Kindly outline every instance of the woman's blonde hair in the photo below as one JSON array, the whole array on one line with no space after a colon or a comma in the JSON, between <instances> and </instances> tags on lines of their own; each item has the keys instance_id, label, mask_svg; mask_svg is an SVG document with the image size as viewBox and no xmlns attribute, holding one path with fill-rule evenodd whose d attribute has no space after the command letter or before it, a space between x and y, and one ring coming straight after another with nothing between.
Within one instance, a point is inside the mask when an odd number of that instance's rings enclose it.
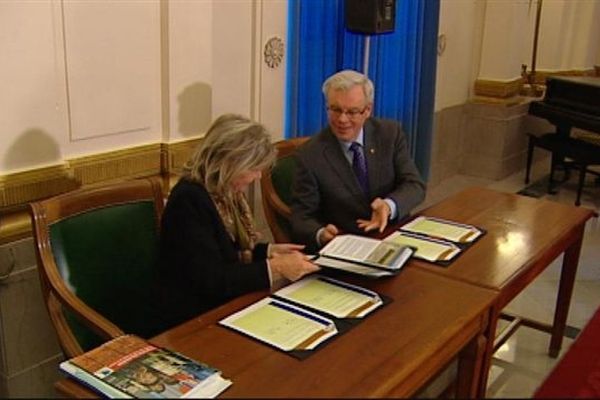
<instances>
[{"instance_id":1,"label":"woman's blonde hair","mask_svg":"<svg viewBox=\"0 0 600 400\"><path fill-rule=\"evenodd\" d=\"M234 114L224 114L215 120L210 127L205 137L183 168L184 177L202 184L209 192L222 194L227 193L230 189L232 179L243 172L251 170L260 170L271 167L276 157L276 150L271 141L270 134L264 126L243 116Z\"/></svg>"}]
</instances>

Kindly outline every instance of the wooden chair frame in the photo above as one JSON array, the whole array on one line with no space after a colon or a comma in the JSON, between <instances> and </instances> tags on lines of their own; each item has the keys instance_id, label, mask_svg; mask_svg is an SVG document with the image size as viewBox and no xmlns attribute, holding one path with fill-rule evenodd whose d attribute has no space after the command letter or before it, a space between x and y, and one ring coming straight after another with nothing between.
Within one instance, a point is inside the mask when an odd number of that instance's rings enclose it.
<instances>
[{"instance_id":1,"label":"wooden chair frame","mask_svg":"<svg viewBox=\"0 0 600 400\"><path fill-rule=\"evenodd\" d=\"M275 242L282 243L290 242L291 238L282 230L277 221L277 215L289 220L291 217L291 210L289 206L283 202L277 193L272 183L271 176L271 171L267 171L262 175L261 182L262 203L265 217L272 233ZM309 138L307 137L301 137L277 142L274 144L278 151L278 159L292 155L296 151L298 147L305 143Z\"/></svg>"},{"instance_id":2,"label":"wooden chair frame","mask_svg":"<svg viewBox=\"0 0 600 400\"><path fill-rule=\"evenodd\" d=\"M160 219L164 206L164 200L161 180L157 177L123 182L107 185L80 189L30 204L30 211L32 219L37 261L43 297L52 322L56 330L60 344L66 356L70 358L79 355L84 352L70 328L65 317L63 310L68 309L87 327L104 339L108 340L125 334L121 329L87 305L66 286L56 264L50 241L49 226L53 223L65 218L92 210L113 205L125 204L142 200L153 200L158 232L160 228Z\"/></svg>"}]
</instances>

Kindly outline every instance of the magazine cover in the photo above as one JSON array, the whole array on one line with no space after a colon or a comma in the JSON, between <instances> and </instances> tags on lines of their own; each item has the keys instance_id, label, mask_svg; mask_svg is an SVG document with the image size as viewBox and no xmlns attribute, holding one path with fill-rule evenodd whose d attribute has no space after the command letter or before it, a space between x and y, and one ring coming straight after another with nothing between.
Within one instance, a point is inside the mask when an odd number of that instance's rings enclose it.
<instances>
[{"instance_id":1,"label":"magazine cover","mask_svg":"<svg viewBox=\"0 0 600 400\"><path fill-rule=\"evenodd\" d=\"M126 335L113 340L85 354L66 362L92 375L115 388L133 397L140 398L177 398L201 395L208 397L215 396L214 390L220 388L219 393L231 383L220 377L220 371L207 365L191 359L172 351L154 346L142 339L131 335ZM222 388L218 383L228 383Z\"/></svg>"}]
</instances>

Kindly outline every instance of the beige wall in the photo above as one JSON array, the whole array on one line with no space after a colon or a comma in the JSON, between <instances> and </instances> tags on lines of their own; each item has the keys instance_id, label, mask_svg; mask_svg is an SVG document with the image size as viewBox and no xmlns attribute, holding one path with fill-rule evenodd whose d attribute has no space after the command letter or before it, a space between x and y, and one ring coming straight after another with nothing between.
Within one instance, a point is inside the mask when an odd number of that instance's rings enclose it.
<instances>
[{"instance_id":1,"label":"beige wall","mask_svg":"<svg viewBox=\"0 0 600 400\"><path fill-rule=\"evenodd\" d=\"M275 141L283 137L284 83L286 56L277 68L268 68L263 61L264 44L276 35L286 43L286 0L0 0L0 133L0 184L8 184L5 176L18 171L54 165L86 155L160 142L173 143L199 137L214 117L224 112L239 112L260 120L272 130ZM470 169L498 176L520 166L524 140L521 117L527 107L500 108L489 105L465 106L472 96L474 80L483 75L499 80L519 75L518 62L529 62L526 44L530 41L532 14L526 12L530 0L441 0L440 33L447 40L445 49L438 58L431 184L464 170L464 159L471 160ZM40 297L32 240L27 230L28 216L0 213L0 229L9 225L7 239L24 234L28 237L0 245L0 271L8 272L0 291L0 397L55 396L52 385L58 377L56 363L62 358ZM539 69L587 69L600 63L600 0L545 0ZM35 196L37 187L44 186L40 196L74 187L70 179L57 189L56 182L63 182L64 170L51 168L42 178L23 174L1 193L20 192L22 183ZM128 159L131 176L159 170L161 146L149 146ZM78 159L76 171L90 182L103 181L119 174L121 165L97 166L95 176L89 179L85 160ZM495 143L494 151L483 154L475 144ZM526 49L524 54L512 54L518 48ZM130 165L141 165L139 172Z\"/></svg>"},{"instance_id":2,"label":"beige wall","mask_svg":"<svg viewBox=\"0 0 600 400\"><path fill-rule=\"evenodd\" d=\"M187 1L162 2L163 38L167 45L163 50L164 56L163 62L166 66L163 71L163 80L169 85L163 85L163 94L168 100L168 107L163 116L165 124L163 135L164 141L180 140L199 135L206 130L212 118L213 82L212 46L213 38L213 5L211 1Z\"/></svg>"},{"instance_id":3,"label":"beige wall","mask_svg":"<svg viewBox=\"0 0 600 400\"><path fill-rule=\"evenodd\" d=\"M0 71L1 80L9 84L0 93L0 106L3 111L0 118L3 140L0 146L0 174L42 165L61 163L63 159L110 149L158 141L160 137L160 60L159 9L157 1L125 1L114 3L91 1L22 1L9 0L0 2L0 45L3 55Z\"/></svg>"},{"instance_id":4,"label":"beige wall","mask_svg":"<svg viewBox=\"0 0 600 400\"><path fill-rule=\"evenodd\" d=\"M439 34L445 44L442 52L438 51L436 85L435 111L465 103L471 94L472 83L478 74L483 26L483 18L485 10L485 3L478 0L442 0L440 5Z\"/></svg>"},{"instance_id":5,"label":"beige wall","mask_svg":"<svg viewBox=\"0 0 600 400\"><path fill-rule=\"evenodd\" d=\"M57 20L60 16L60 12L52 2L0 2L0 51L2 58L0 65L0 76L4 86L0 93L0 126L2 138L0 145L0 172L27 167L31 165L42 165L60 162L63 150L68 144L66 137L68 124L65 118L66 108L66 94L64 82L64 60L61 49L55 45L55 37L61 32Z\"/></svg>"},{"instance_id":6,"label":"beige wall","mask_svg":"<svg viewBox=\"0 0 600 400\"><path fill-rule=\"evenodd\" d=\"M0 71L4 86L0 94L0 127L3 140L0 144L0 175L46 165L58 164L73 157L161 141L175 142L201 135L214 117L224 112L239 112L261 120L271 128L275 139L283 138L285 60L276 70L266 67L263 61L263 48L269 37L278 36L285 41L287 2L283 0L156 0L107 2L99 0L2 0L0 4L0 49L3 55ZM521 0L441 0L440 32L447 44L438 59L435 111L466 103L472 96L473 83L476 77L503 80L519 77L521 62L530 63L532 25L537 1ZM545 0L542 16L538 69L591 69L600 60L600 0Z\"/></svg>"},{"instance_id":7,"label":"beige wall","mask_svg":"<svg viewBox=\"0 0 600 400\"><path fill-rule=\"evenodd\" d=\"M552 128L540 119L528 116L526 103L532 99L518 96L522 64L527 64L530 72L532 62L533 36L538 0L441 0L439 33L445 42L445 49L438 57L433 140L429 182L432 186L456 174L472 175L492 179L500 179L525 167L526 133L547 131ZM543 0L536 71L592 71L600 58L600 0ZM475 81L484 83L489 95L498 97L483 98L474 94Z\"/></svg>"},{"instance_id":8,"label":"beige wall","mask_svg":"<svg viewBox=\"0 0 600 400\"><path fill-rule=\"evenodd\" d=\"M2 0L0 4L0 73L4 86L0 94L0 128L3 139L0 143L0 175L61 163L71 158L157 142L175 142L200 136L214 117L225 112L237 112L262 120L271 128L275 139L282 138L285 62L275 69L267 68L262 61L263 46L269 38L276 35L285 41L286 1L215 0L122 0L109 2L100 0Z\"/></svg>"},{"instance_id":9,"label":"beige wall","mask_svg":"<svg viewBox=\"0 0 600 400\"><path fill-rule=\"evenodd\" d=\"M600 48L600 0L545 0L543 5L540 28L540 42L538 54L539 69L556 70L581 69L589 69L598 61L596 57Z\"/></svg>"},{"instance_id":10,"label":"beige wall","mask_svg":"<svg viewBox=\"0 0 600 400\"><path fill-rule=\"evenodd\" d=\"M466 103L472 95L473 82L476 78L503 81L519 78L521 71L520 67L523 62L531 68L535 16L537 0L441 0L439 34L445 36L446 45L444 53L438 57L435 111ZM591 70L600 63L600 0L543 0L536 70L550 71Z\"/></svg>"}]
</instances>

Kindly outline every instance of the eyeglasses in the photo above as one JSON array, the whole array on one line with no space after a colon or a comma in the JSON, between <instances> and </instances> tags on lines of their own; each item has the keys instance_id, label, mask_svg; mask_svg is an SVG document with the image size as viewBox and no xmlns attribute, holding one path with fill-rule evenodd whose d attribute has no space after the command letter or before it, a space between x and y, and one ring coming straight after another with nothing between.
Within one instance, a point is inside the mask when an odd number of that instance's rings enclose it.
<instances>
[{"instance_id":1,"label":"eyeglasses","mask_svg":"<svg viewBox=\"0 0 600 400\"><path fill-rule=\"evenodd\" d=\"M332 116L336 118L340 118L343 114L347 114L348 118L352 119L356 118L365 113L369 106L367 104L362 110L356 109L344 110L338 107L333 106L329 106L328 105L327 110Z\"/></svg>"}]
</instances>

